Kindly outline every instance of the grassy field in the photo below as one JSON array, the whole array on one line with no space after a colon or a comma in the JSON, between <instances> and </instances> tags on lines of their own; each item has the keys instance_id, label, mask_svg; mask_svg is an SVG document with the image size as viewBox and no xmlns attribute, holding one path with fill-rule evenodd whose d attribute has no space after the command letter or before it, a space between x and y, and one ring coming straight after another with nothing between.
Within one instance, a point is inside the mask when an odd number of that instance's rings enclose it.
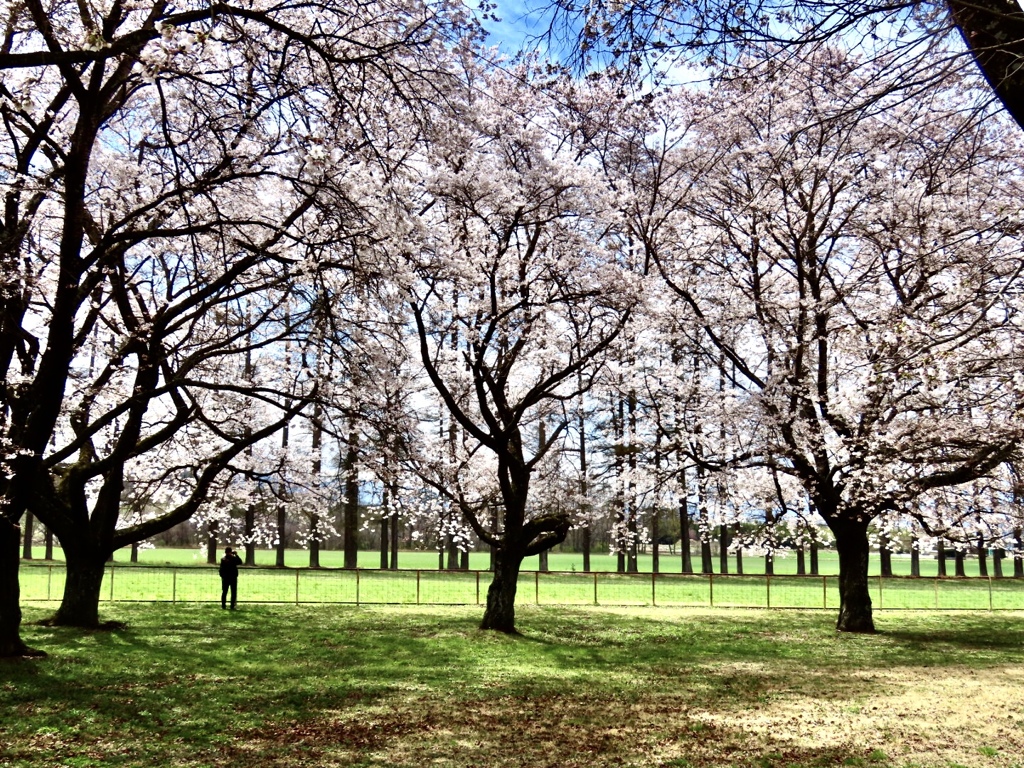
<instances>
[{"instance_id":1,"label":"grassy field","mask_svg":"<svg viewBox=\"0 0 1024 768\"><path fill-rule=\"evenodd\" d=\"M44 610L28 607L24 637L52 654L47 659L0 662L0 765L11 768L117 766L297 768L301 766L551 768L631 766L635 768L809 768L819 766L862 766L868 768L1010 768L1024 767L1024 613L885 614L879 617L880 636L841 636L832 631L833 617L817 612L522 608L519 638L478 632L478 608L258 606L227 613L211 605L108 605L105 616L127 624L114 632L87 632L33 625Z\"/></svg>"},{"instance_id":2,"label":"grassy field","mask_svg":"<svg viewBox=\"0 0 1024 768\"><path fill-rule=\"evenodd\" d=\"M520 578L517 600L518 605L565 605L802 608L835 609L839 604L838 577L737 575L623 574L610 573L524 572ZM249 603L327 603L445 605L483 604L491 578L488 572L341 570L242 568L239 587L240 600ZM882 578L874 577L869 584L874 607L884 609L1024 610L1024 580ZM115 565L108 566L100 594L103 601L205 602L219 600L220 582L215 568L156 565ZM57 600L63 592L64 567L26 562L20 570L21 597L24 602Z\"/></svg>"},{"instance_id":3,"label":"grassy field","mask_svg":"<svg viewBox=\"0 0 1024 768\"><path fill-rule=\"evenodd\" d=\"M143 564L195 565L205 564L205 557L196 548L156 548L140 550L139 561ZM433 551L405 550L399 552L399 566L403 569L438 569L438 553ZM549 568L554 571L582 571L583 563L581 553L553 552L549 554ZM781 575L796 575L797 559L794 553L778 553L774 560L775 573ZM838 574L838 557L834 551L822 550L819 554L819 573L831 575ZM592 571L611 572L616 571L616 556L596 553L591 556ZM309 554L307 550L291 549L286 551L286 567L304 567L309 565ZM682 557L663 552L660 556L660 571L664 573L680 573ZM743 559L744 574L764 574L764 556L746 555ZM343 567L343 554L338 550L321 551L321 566L328 568ZM380 559L379 552L360 551L358 565L362 568L379 568ZM910 555L893 555L893 568L895 575L910 575ZM489 556L487 552L470 552L470 566L471 570L487 570ZM938 569L935 557L921 557L921 576L936 577ZM275 565L276 554L272 550L260 549L256 551L256 565ZM640 572L651 572L651 554L641 554L638 559ZM978 576L978 560L968 557L964 565L968 576ZM538 570L537 556L525 559L523 569L529 571ZM127 549L115 553L115 562L127 563L131 557ZM877 557L873 552L870 572L876 576L879 571ZM1012 574L1012 560L1004 560L1004 573ZM736 556L730 556L729 567L731 574L736 571ZM694 567L700 568L699 551L692 554ZM55 559L63 559L63 554L59 548L54 548ZM714 571L719 573L719 558L714 557ZM37 546L34 551L37 557L42 556L42 549ZM954 573L951 559L948 563L948 573Z\"/></svg>"},{"instance_id":4,"label":"grassy field","mask_svg":"<svg viewBox=\"0 0 1024 768\"><path fill-rule=\"evenodd\" d=\"M523 571L516 599L519 605L566 605L803 608L835 609L839 605L838 576L746 575L617 574L613 572ZM487 571L400 570L396 571L256 567L242 569L239 590L243 603L316 603L478 605L484 601L491 578ZM874 606L879 609L926 610L1024 610L1024 580L875 578L868 582ZM205 602L219 600L220 584L216 569L207 565L114 564L107 568L100 594L103 601ZM21 595L23 602L55 601L62 595L65 575L62 564L23 563L20 572Z\"/></svg>"}]
</instances>

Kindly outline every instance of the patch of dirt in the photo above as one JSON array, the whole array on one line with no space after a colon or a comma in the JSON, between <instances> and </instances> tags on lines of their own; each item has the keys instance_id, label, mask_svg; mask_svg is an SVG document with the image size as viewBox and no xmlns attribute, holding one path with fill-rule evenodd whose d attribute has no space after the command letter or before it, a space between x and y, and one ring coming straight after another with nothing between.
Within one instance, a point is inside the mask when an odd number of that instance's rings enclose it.
<instances>
[{"instance_id":1,"label":"patch of dirt","mask_svg":"<svg viewBox=\"0 0 1024 768\"><path fill-rule=\"evenodd\" d=\"M1024 766L1024 670L1010 665L981 670L944 666L940 673L921 667L850 673L845 695L815 696L812 692L820 685L809 685L806 695L795 689L774 695L747 712L702 712L693 716L715 727L742 730L759 742L790 745L799 748L827 749L856 746L885 753L891 764L975 768ZM808 672L809 681L819 674Z\"/></svg>"},{"instance_id":2,"label":"patch of dirt","mask_svg":"<svg viewBox=\"0 0 1024 768\"><path fill-rule=\"evenodd\" d=\"M775 768L831 766L950 768L1011 768L1024 765L1024 669L1006 666L984 670L943 668L939 677L927 668L899 668L885 671L851 672L841 680L808 670L806 687L789 675L783 688L767 667L749 664L719 666L714 671L724 681L741 678L756 681L757 696L736 706L708 708L709 690L650 693L640 690L626 698L595 699L564 693L496 697L470 700L424 697L384 709L338 712L314 721L289 723L247 734L222 750L233 766L351 765L419 768L423 765L500 768L586 768L687 766L691 768Z\"/></svg>"}]
</instances>

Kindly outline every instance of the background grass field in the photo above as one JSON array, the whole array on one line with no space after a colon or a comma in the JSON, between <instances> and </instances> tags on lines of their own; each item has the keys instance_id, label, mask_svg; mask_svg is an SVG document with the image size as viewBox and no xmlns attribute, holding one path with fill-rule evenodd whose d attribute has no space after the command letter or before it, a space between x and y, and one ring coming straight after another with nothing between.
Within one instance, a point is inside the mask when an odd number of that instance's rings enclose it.
<instances>
[{"instance_id":1,"label":"background grass field","mask_svg":"<svg viewBox=\"0 0 1024 768\"><path fill-rule=\"evenodd\" d=\"M34 625L46 612L28 606L24 638L51 653L49 659L0 662L0 765L10 768L121 766L296 768L302 766L488 768L810 768L825 766L888 768L1023 768L1024 759L1024 613L886 613L879 616L880 636L836 635L832 617L819 612L523 607L519 612L520 637L479 632L477 608L246 606L234 613L209 605L109 605L105 615L127 626L111 633Z\"/></svg>"},{"instance_id":2,"label":"background grass field","mask_svg":"<svg viewBox=\"0 0 1024 768\"><path fill-rule=\"evenodd\" d=\"M839 606L838 576L806 576L639 574L523 571L516 596L518 605L568 605L799 608L835 609ZM485 601L491 575L486 571L399 570L395 571L255 567L241 569L239 591L241 602L480 605ZM936 579L882 578L875 576L869 582L873 605L878 609L930 610L951 609L982 610L1024 610L1024 579ZM112 564L107 567L101 592L101 601L206 602L220 600L220 582L215 566L132 565ZM21 598L26 603L61 599L65 576L63 564L23 563L20 572Z\"/></svg>"},{"instance_id":3,"label":"background grass field","mask_svg":"<svg viewBox=\"0 0 1024 768\"><path fill-rule=\"evenodd\" d=\"M139 550L139 564L166 565L200 565L206 562L205 555L195 548L161 548ZM438 555L437 551L403 550L398 553L400 569L418 570L438 569ZM550 552L549 569L553 571L583 571L582 553ZM793 552L777 553L774 562L774 572L780 575L795 575L797 568L797 558ZM839 571L837 554L830 550L820 550L819 555L819 572L834 576ZM593 553L591 557L591 569L600 572L616 571L616 556L605 553ZM681 573L681 555L662 552L660 556L660 573ZM287 567L306 567L309 563L309 552L301 549L288 549L284 560ZM340 569L343 565L343 553L334 549L320 552L321 567ZM764 574L764 557L747 554L743 559L744 574ZM909 555L893 555L893 574L909 576L911 571ZM379 568L380 558L379 552L359 551L359 568ZM921 556L921 577L935 577L938 572L938 563L934 556ZM487 570L489 561L488 552L470 552L470 570ZM274 550L256 549L256 565L273 566L277 560ZM638 556L639 571L651 573L652 556L648 553ZM978 576L978 561L971 556L964 561L967 576ZM531 557L524 561L523 570L533 571L538 569L538 557ZM114 557L116 563L129 563L129 550L119 550ZM870 565L870 574L879 574L878 558L873 554ZM736 572L736 558L733 554L729 559L730 574ZM700 567L699 551L691 554L695 569ZM1012 574L1012 559L1003 562L1004 572ZM54 559L63 560L63 552L58 547L54 549ZM720 572L718 555L714 559L714 572ZM950 559L947 564L949 574L953 573L953 564ZM42 550L37 545L35 551L38 557Z\"/></svg>"}]
</instances>

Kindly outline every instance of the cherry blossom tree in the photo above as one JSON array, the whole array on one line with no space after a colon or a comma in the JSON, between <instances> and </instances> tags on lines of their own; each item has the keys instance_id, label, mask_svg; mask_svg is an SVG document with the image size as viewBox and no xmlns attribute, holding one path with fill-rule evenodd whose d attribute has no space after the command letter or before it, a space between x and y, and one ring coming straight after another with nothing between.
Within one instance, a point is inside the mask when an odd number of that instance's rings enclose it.
<instances>
[{"instance_id":1,"label":"cherry blossom tree","mask_svg":"<svg viewBox=\"0 0 1024 768\"><path fill-rule=\"evenodd\" d=\"M837 49L821 49L805 59L794 57L795 72L773 62L757 89L745 80L724 79L711 92L695 92L663 162L675 170L675 184L662 188L664 217L656 227L638 227L665 278L703 328L705 346L715 351L746 426L733 431L751 440L731 461L761 466L798 480L835 536L840 560L840 630L874 631L867 580L868 524L886 511L898 511L929 490L963 483L987 475L1016 451L1020 438L1019 316L1013 297L1019 286L1019 149L1012 131L999 120L978 120L970 80L953 79L927 99L879 101L875 112L850 109L869 89L886 85L878 63L865 63Z\"/></svg>"},{"instance_id":2,"label":"cherry blossom tree","mask_svg":"<svg viewBox=\"0 0 1024 768\"><path fill-rule=\"evenodd\" d=\"M403 196L405 230L390 248L415 332L414 343L427 377L467 441L457 440L454 467L471 466L482 480L472 482L464 471L459 485L438 484L437 490L454 505L481 540L493 548L496 563L481 627L513 633L516 586L522 560L564 540L572 521L567 509L546 510L530 515L529 496L533 474L568 426L559 404L576 400L589 386L604 350L617 338L637 296L611 189L598 164L587 164L588 148L576 130L577 123L561 111L555 88L527 63L508 74L468 67L456 114L445 120L440 114L410 188L418 193ZM500 502L498 531L490 529L488 488L496 489ZM540 419L551 419L543 444L527 440L528 431L537 434Z\"/></svg>"},{"instance_id":3,"label":"cherry blossom tree","mask_svg":"<svg viewBox=\"0 0 1024 768\"><path fill-rule=\"evenodd\" d=\"M235 457L280 428L315 393L315 382L299 371L289 381L268 369L239 384L239 362L248 350L273 350L289 338L299 345L314 305L300 290L318 272L341 268L336 255L358 228L357 201L341 207L334 195L333 223L345 218L352 228L328 227L313 204L329 179L334 189L351 186L384 158L372 143L383 117L427 87L446 34L462 22L443 5L374 3L353 8L332 3L90 4L20 0L6 6L4 45L0 51L4 214L2 241L4 311L0 320L3 464L0 534L0 655L24 653L18 634L17 523L28 507L58 535L68 557L67 588L57 622L94 626L102 563L113 549L159 532L194 513ZM189 488L168 514L119 530L119 505L128 466L161 449L192 458L165 477ZM241 402L252 397L263 407L260 422L243 422Z\"/></svg>"},{"instance_id":4,"label":"cherry blossom tree","mask_svg":"<svg viewBox=\"0 0 1024 768\"><path fill-rule=\"evenodd\" d=\"M1024 10L1013 0L929 0L909 3L866 0L839 3L820 0L749 0L740 3L717 0L642 0L628 3L606 2L579 3L568 0L551 0L547 5L548 43L565 52L582 70L595 61L607 62L631 75L677 65L701 65L709 58L730 62L756 47L790 57L795 49L830 43L856 45L865 57L880 52L899 55L899 66L908 67L920 81L941 81L944 65L924 54L930 49L940 49L957 56L966 48L997 98L1019 126L1024 127L1024 75L1017 64L1024 55Z\"/></svg>"}]
</instances>

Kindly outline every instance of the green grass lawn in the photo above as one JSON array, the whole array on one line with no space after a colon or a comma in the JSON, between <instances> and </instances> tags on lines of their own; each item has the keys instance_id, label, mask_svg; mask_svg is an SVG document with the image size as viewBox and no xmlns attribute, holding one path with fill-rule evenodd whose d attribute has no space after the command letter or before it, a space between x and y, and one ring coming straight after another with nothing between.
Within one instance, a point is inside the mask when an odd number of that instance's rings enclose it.
<instances>
[{"instance_id":1,"label":"green grass lawn","mask_svg":"<svg viewBox=\"0 0 1024 768\"><path fill-rule=\"evenodd\" d=\"M93 633L34 624L46 611L27 607L24 638L51 653L47 659L0 662L0 764L6 768L85 766L255 767L344 766L350 767L637 768L808 768L819 766L918 768L1021 768L1024 759L1024 613L885 613L877 636L837 636L831 616L820 612L522 607L518 638L479 632L477 608L248 606L231 613L210 605L110 605L105 607L105 617L125 623L125 629Z\"/></svg>"},{"instance_id":2,"label":"green grass lawn","mask_svg":"<svg viewBox=\"0 0 1024 768\"><path fill-rule=\"evenodd\" d=\"M839 606L838 576L740 575L618 574L613 572L523 571L517 594L518 605L565 605L802 608L835 609ZM317 603L479 605L484 602L491 577L488 571L399 570L395 571L256 567L242 569L239 582L240 600L249 603ZM879 609L925 610L948 609L975 610L1024 610L1024 580L875 578L869 584L874 606ZM103 601L207 602L219 600L220 582L215 567L114 564L107 567L100 594ZM24 563L19 573L23 602L60 600L65 585L63 564Z\"/></svg>"},{"instance_id":3,"label":"green grass lawn","mask_svg":"<svg viewBox=\"0 0 1024 768\"><path fill-rule=\"evenodd\" d=\"M140 550L139 561L143 564L199 565L206 563L205 557L195 548L161 548ZM431 570L438 568L438 553L434 551L402 550L399 554L399 568ZM569 552L550 552L549 569L555 571L583 571L582 554ZM774 572L780 575L792 575L797 573L797 558L791 551L775 555ZM822 550L819 554L819 570L821 574L838 575L838 557L834 551ZM591 555L591 569L601 572L616 571L616 556L604 553ZM681 556L662 552L660 556L660 573L681 573ZM288 549L285 560L287 567L306 567L310 563L308 550ZM764 574L764 558L747 554L742 560L745 574ZM343 566L343 553L335 550L321 551L320 559L322 567L339 568ZM359 551L359 568L378 568L380 563L379 552ZM910 555L893 555L894 575L910 575ZM489 561L488 552L470 552L470 569L487 570ZM937 560L933 556L921 558L921 576L934 578L938 571ZM276 554L273 550L257 549L256 565L275 565ZM649 573L652 569L651 554L641 554L638 558L640 571ZM967 576L978 576L978 560L972 557L965 561ZM523 570L538 570L538 557L531 557L524 561ZM121 550L115 553L114 562L129 563L129 550ZM876 576L879 572L877 555L873 552L870 573ZM736 556L729 556L729 572L736 573ZM1004 573L1012 574L1012 560L1004 560ZM695 569L700 567L699 551L692 554ZM714 558L714 571L719 574L720 564L717 554ZM54 550L55 559L64 559L59 547ZM948 574L954 573L951 559L948 563ZM38 546L33 550L38 558L42 550Z\"/></svg>"}]
</instances>

